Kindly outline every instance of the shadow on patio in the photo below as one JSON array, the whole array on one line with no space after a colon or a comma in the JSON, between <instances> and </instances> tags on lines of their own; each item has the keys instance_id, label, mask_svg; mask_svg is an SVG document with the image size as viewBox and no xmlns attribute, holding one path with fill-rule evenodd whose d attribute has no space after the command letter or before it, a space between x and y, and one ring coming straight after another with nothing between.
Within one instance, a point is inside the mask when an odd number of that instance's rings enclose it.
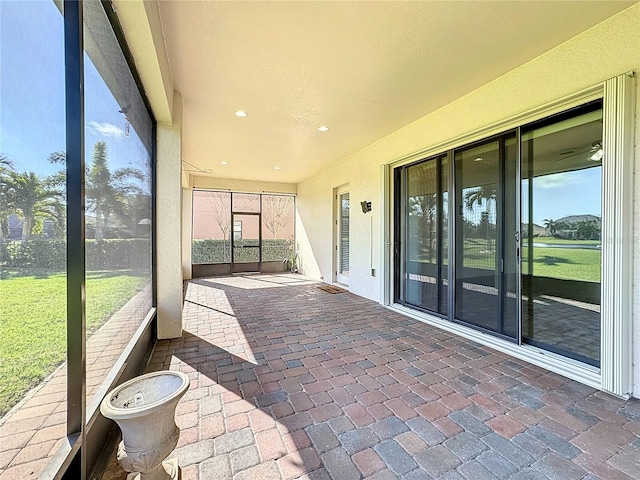
<instances>
[{"instance_id":1,"label":"shadow on patio","mask_svg":"<svg viewBox=\"0 0 640 480\"><path fill-rule=\"evenodd\" d=\"M184 309L185 331L183 338L158 342L148 370L173 369L187 373L193 383L177 409L181 438L176 453L183 468L183 479L326 479L517 478L638 478L640 474L640 401L624 401L390 311L373 302L351 294L329 294L317 288L318 284L298 274L195 279L187 285ZM113 457L102 479L126 478Z\"/></svg>"}]
</instances>

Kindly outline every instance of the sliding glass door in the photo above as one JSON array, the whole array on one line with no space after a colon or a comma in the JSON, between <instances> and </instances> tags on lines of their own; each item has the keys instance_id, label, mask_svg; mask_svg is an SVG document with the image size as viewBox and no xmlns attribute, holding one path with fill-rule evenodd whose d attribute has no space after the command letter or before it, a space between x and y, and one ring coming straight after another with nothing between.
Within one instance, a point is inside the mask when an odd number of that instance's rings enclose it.
<instances>
[{"instance_id":1,"label":"sliding glass door","mask_svg":"<svg viewBox=\"0 0 640 480\"><path fill-rule=\"evenodd\" d=\"M597 101L489 138L395 169L396 204L395 209L395 301L515 342L528 344L598 367L600 359L601 222L602 142L602 101Z\"/></svg>"}]
</instances>

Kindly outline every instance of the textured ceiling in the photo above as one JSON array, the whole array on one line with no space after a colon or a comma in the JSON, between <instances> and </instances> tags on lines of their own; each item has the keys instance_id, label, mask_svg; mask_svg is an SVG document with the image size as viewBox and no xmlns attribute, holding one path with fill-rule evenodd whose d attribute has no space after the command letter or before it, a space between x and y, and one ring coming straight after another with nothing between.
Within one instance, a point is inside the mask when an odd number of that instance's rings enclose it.
<instances>
[{"instance_id":1,"label":"textured ceiling","mask_svg":"<svg viewBox=\"0 0 640 480\"><path fill-rule=\"evenodd\" d=\"M212 168L215 177L297 183L333 163L498 77L630 6L633 2L289 2L238 2L160 1L160 11L175 89L184 94L183 144L184 160L202 169ZM242 119L233 115L236 110L247 110L248 116ZM327 133L317 131L322 124L331 127Z\"/></svg>"}]
</instances>

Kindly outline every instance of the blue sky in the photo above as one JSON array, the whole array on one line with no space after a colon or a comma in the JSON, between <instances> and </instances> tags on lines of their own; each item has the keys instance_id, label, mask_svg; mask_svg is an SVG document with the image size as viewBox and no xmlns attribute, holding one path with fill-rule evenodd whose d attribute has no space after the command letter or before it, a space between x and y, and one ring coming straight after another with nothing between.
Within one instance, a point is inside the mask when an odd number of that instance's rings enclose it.
<instances>
[{"instance_id":1,"label":"blue sky","mask_svg":"<svg viewBox=\"0 0 640 480\"><path fill-rule=\"evenodd\" d=\"M60 165L51 165L47 160L52 152L65 150L65 103L63 32L63 18L52 1L2 1L0 8L0 153L7 155L15 164L17 170L33 171L43 176L51 174L60 169ZM112 170L124 167L134 167L145 171L148 160L148 153L133 128L125 135L125 119L123 114L119 113L120 107L86 54L85 57L85 128L86 162L90 163L94 145L98 140L107 142L109 164Z\"/></svg>"},{"instance_id":2,"label":"blue sky","mask_svg":"<svg viewBox=\"0 0 640 480\"><path fill-rule=\"evenodd\" d=\"M587 169L544 176L535 178L533 184L533 222L544 227L544 219L557 220L568 215L591 214L601 216L601 167ZM525 181L523 185L522 198L522 213L523 221L527 221L527 189Z\"/></svg>"}]
</instances>

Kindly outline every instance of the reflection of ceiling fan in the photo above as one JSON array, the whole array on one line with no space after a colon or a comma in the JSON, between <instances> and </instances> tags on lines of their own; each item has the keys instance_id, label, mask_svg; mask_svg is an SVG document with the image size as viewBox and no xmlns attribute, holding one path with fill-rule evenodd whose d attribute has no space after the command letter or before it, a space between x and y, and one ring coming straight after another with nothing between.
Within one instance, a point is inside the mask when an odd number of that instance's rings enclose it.
<instances>
[{"instance_id":1,"label":"reflection of ceiling fan","mask_svg":"<svg viewBox=\"0 0 640 480\"><path fill-rule=\"evenodd\" d=\"M602 141L600 140L601 141L594 142L591 147L589 151L591 155L590 155L589 159L593 161L602 161L603 155L603 150Z\"/></svg>"},{"instance_id":2,"label":"reflection of ceiling fan","mask_svg":"<svg viewBox=\"0 0 640 480\"><path fill-rule=\"evenodd\" d=\"M589 160L597 162L601 161L603 157L602 141L600 140L598 141L594 141L590 147L584 147L570 148L562 150L559 154L557 161L562 161L574 157L583 156L585 160Z\"/></svg>"}]
</instances>

